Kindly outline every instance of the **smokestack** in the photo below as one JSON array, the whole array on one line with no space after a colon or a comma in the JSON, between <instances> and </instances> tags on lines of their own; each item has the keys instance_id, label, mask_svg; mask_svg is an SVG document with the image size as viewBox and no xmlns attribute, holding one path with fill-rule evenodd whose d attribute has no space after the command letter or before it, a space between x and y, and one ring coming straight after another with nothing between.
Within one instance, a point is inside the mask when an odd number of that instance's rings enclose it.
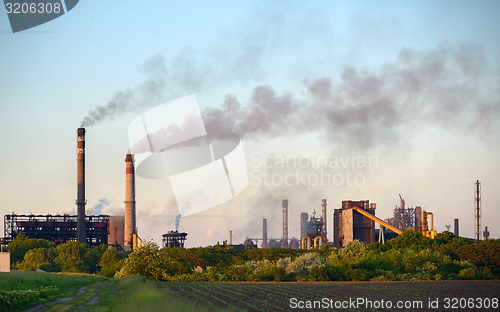
<instances>
[{"instance_id":1,"label":"smokestack","mask_svg":"<svg viewBox=\"0 0 500 312\"><path fill-rule=\"evenodd\" d=\"M85 132L85 128L78 128L77 131L77 198L76 202L77 206L77 238L78 242L82 243L86 243L86 231L85 208L86 203L85 194Z\"/></svg>"},{"instance_id":2,"label":"smokestack","mask_svg":"<svg viewBox=\"0 0 500 312\"><path fill-rule=\"evenodd\" d=\"M135 203L136 205L135 196L135 175L133 161L133 157L131 154L127 154L125 159L126 165L125 197L125 220L124 239L126 250L130 250L133 244L132 241L132 235L136 234L136 214Z\"/></svg>"},{"instance_id":3,"label":"smokestack","mask_svg":"<svg viewBox=\"0 0 500 312\"><path fill-rule=\"evenodd\" d=\"M322 213L323 223L322 230L324 238L327 240L327 206L326 199L322 199Z\"/></svg>"},{"instance_id":4,"label":"smokestack","mask_svg":"<svg viewBox=\"0 0 500 312\"><path fill-rule=\"evenodd\" d=\"M282 201L283 213L283 242L282 247L284 248L288 248L288 201L289 200L285 199Z\"/></svg>"},{"instance_id":5,"label":"smokestack","mask_svg":"<svg viewBox=\"0 0 500 312\"><path fill-rule=\"evenodd\" d=\"M232 245L232 230L229 230L229 245Z\"/></svg>"},{"instance_id":6,"label":"smokestack","mask_svg":"<svg viewBox=\"0 0 500 312\"><path fill-rule=\"evenodd\" d=\"M262 247L263 249L267 249L267 219L264 218L263 221L263 236Z\"/></svg>"},{"instance_id":7,"label":"smokestack","mask_svg":"<svg viewBox=\"0 0 500 312\"><path fill-rule=\"evenodd\" d=\"M454 235L458 237L459 235L459 219L454 219Z\"/></svg>"}]
</instances>

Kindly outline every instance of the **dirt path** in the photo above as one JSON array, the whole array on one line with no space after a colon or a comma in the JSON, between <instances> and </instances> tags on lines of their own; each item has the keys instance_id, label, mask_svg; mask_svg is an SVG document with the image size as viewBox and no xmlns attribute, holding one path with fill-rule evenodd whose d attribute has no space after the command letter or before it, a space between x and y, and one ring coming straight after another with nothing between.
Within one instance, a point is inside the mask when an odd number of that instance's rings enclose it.
<instances>
[{"instance_id":1,"label":"dirt path","mask_svg":"<svg viewBox=\"0 0 500 312\"><path fill-rule=\"evenodd\" d=\"M99 294L102 290L103 288L107 286L108 285L103 285L96 289L96 295L91 299L89 301L82 305L80 305L73 311L83 311L85 310L85 306L97 304L98 303L100 299Z\"/></svg>"},{"instance_id":2,"label":"dirt path","mask_svg":"<svg viewBox=\"0 0 500 312\"><path fill-rule=\"evenodd\" d=\"M80 296L85 293L88 287L89 286L83 286L77 290L77 294L74 297L60 298L54 301L47 302L43 303L22 312L33 312L41 310L49 306L50 306L63 302L74 299L76 297Z\"/></svg>"},{"instance_id":3,"label":"dirt path","mask_svg":"<svg viewBox=\"0 0 500 312\"><path fill-rule=\"evenodd\" d=\"M97 304L100 300L100 294L106 287L110 287L110 292L109 296L114 296L117 294L118 290L113 287L114 282L102 285L95 290L95 296L85 303L81 304L71 310L74 311L85 311L88 306ZM33 312L40 311L48 307L53 305L71 300L76 298L85 294L89 286L84 286L76 290L77 291L76 295L72 297L62 298L52 301L43 303L22 312Z\"/></svg>"}]
</instances>

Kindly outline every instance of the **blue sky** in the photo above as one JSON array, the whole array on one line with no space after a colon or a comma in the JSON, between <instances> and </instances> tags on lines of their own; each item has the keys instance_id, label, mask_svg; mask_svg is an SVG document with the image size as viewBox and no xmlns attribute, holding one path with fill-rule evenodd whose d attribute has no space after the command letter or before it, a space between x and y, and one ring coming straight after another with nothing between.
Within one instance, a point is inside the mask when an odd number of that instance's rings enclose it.
<instances>
[{"instance_id":1,"label":"blue sky","mask_svg":"<svg viewBox=\"0 0 500 312\"><path fill-rule=\"evenodd\" d=\"M356 98L353 108L371 102L369 88L374 79L388 88L384 95L390 97L398 111L385 129L383 119L374 124L370 144L359 139L364 130L346 124L285 131L274 135L258 132L254 135L241 134L247 158L254 152L266 155L303 155L313 151L318 155L377 155L379 167L359 171L367 178L364 186L316 187L311 190L300 186L286 187L249 186L240 196L201 215L183 218L179 228L189 233L189 246L214 244L227 238L227 230L233 230L234 241L261 236L262 218L268 218L269 236L279 237L281 230L280 202L283 197L290 200L290 235L299 236L299 213L319 210L322 197L328 200L330 213L346 199L369 199L378 204L377 216L389 218L401 192L411 206L421 205L434 213L437 231L441 231L456 218L460 218L462 235L473 237L473 183L477 178L483 182L483 226L488 225L493 238L500 235L494 224L500 221L499 167L497 162L499 131L500 42L498 38L500 3L496 1L226 1L150 1L146 4L135 1L82 1L71 11L49 23L12 35L6 12L0 14L0 161L4 166L0 178L0 213L37 214L74 213L76 193L76 130L85 116L98 105L106 105L121 91L131 90L139 94L144 81L158 74L162 80L162 93L141 95L128 110L87 129L87 197L90 209L104 197L111 203L102 212L113 214L123 210L124 186L124 157L128 148L127 127L140 112L164 102L195 93L201 109L222 107L226 94L233 94L243 106L249 104L256 86L269 86L279 96L287 94L310 111L321 106L307 90L317 79L329 79L334 87L334 94L348 102ZM176 211L169 183L137 179L137 207L139 234L146 239L160 240L160 235L173 227ZM396 75L407 71L417 73L423 87L413 93L402 88ZM348 77L369 83L354 84ZM374 108L368 115L377 115L379 111Z\"/></svg>"}]
</instances>

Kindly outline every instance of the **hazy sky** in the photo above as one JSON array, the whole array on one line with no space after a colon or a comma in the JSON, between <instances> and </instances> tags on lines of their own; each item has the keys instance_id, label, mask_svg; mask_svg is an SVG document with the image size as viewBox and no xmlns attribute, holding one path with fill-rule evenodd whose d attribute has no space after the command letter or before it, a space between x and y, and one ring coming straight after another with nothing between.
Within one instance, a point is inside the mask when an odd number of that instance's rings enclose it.
<instances>
[{"instance_id":1,"label":"hazy sky","mask_svg":"<svg viewBox=\"0 0 500 312\"><path fill-rule=\"evenodd\" d=\"M0 164L0 214L37 214L76 213L76 128L98 106L108 107L101 120L86 129L86 173L88 212L93 214L94 206L103 203L102 214L123 214L125 157L129 147L127 130L131 121L148 108L195 93L207 126L228 128L241 136L251 182L239 196L215 208L180 219L180 230L188 233L187 246L211 245L226 240L231 229L234 243L242 242L246 237L262 237L262 218L268 218L268 237L280 238L282 232L281 199L289 199L289 236L300 236L299 213L321 211L321 198L328 199L328 237L332 239L333 208L339 208L343 199L367 199L377 203L377 217L390 218L401 193L409 206L420 206L433 213L436 231L443 231L459 217L461 235L474 237L474 181L482 181L482 223L495 239L500 236L500 172L498 162L500 134L500 42L498 38L500 1L101 1L84 0L64 16L30 30L12 34L6 12L0 14ZM137 224L141 238L160 242L162 234L175 227L174 221L178 211L169 181L137 179ZM296 180L303 176L357 177L357 181L310 186ZM283 157L291 159L308 158L306 169L292 164L282 169L275 161ZM337 167L310 164L319 158L338 160ZM276 179L264 185L264 170ZM292 185L277 182L288 174ZM265 158L270 169L258 164ZM358 164L372 158L372 163Z\"/></svg>"}]
</instances>

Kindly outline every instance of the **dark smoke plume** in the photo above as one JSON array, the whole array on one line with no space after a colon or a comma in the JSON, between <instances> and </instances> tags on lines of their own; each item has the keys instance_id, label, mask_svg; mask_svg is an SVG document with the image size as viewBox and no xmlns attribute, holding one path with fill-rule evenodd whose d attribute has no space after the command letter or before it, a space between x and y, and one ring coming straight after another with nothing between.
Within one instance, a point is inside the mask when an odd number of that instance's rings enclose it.
<instances>
[{"instance_id":1,"label":"dark smoke plume","mask_svg":"<svg viewBox=\"0 0 500 312\"><path fill-rule=\"evenodd\" d=\"M430 125L452 130L459 129L476 132L481 136L498 133L498 118L500 114L499 94L488 90L488 83L499 79L490 69L482 48L473 44L452 44L444 43L434 49L426 51L401 50L396 61L381 66L377 69L360 68L345 66L338 78L327 77L304 80L304 91L300 98L291 92L279 92L269 85L261 85L254 88L251 97L243 104L235 95L227 94L220 108L207 108L202 112L207 132L214 133L225 131L233 132L247 139L260 139L292 136L319 131L327 140L367 147L380 143L392 145L398 143L405 134L401 130L413 131ZM145 62L141 69L150 77L140 86L120 92L106 105L97 107L82 121L82 126L90 126L151 103L161 103L167 91L166 81L178 81L173 87L178 90L195 90L201 88L203 81L192 81L178 73L179 67L168 65L163 57L155 56ZM185 127L185 124L171 125L152 135L170 137ZM136 146L134 153L149 149L146 138ZM197 70L191 68L192 63L177 61L191 72Z\"/></svg>"},{"instance_id":2,"label":"dark smoke plume","mask_svg":"<svg viewBox=\"0 0 500 312\"><path fill-rule=\"evenodd\" d=\"M311 19L311 11L301 10L298 4L287 2L281 2L269 1L253 6L251 13L237 24L219 35L213 44L200 51L190 48L185 48L178 54L167 59L159 55L152 56L140 67L140 71L147 76L146 81L138 86L118 91L112 99L90 111L81 124L81 128L96 125L106 120L112 120L128 112L135 112L145 107L155 106L173 99L234 83L241 83L261 80L266 74L265 62L267 57L288 51L292 48L297 48L298 43L305 44L309 41L321 40L330 26L328 22L318 10ZM297 40L298 36L308 37L307 41Z\"/></svg>"},{"instance_id":3,"label":"dark smoke plume","mask_svg":"<svg viewBox=\"0 0 500 312\"><path fill-rule=\"evenodd\" d=\"M165 85L166 64L164 58L158 54L145 61L140 69L148 78L140 85L134 88L128 88L125 90L119 90L116 94L107 104L98 106L89 112L87 116L82 121L80 127L87 127L96 125L107 119L113 119L120 116L125 113L135 111L140 107L146 107L154 103L161 103L164 99L166 90Z\"/></svg>"},{"instance_id":4,"label":"dark smoke plume","mask_svg":"<svg viewBox=\"0 0 500 312\"><path fill-rule=\"evenodd\" d=\"M415 51L403 49L395 62L383 65L377 70L362 69L346 66L340 74L340 82L328 77L304 81L305 97L299 98L288 92L281 95L270 86L264 85L255 87L249 100L244 105L233 95L227 94L221 108L207 108L203 113L207 132L231 131L247 138L272 138L302 134L318 130L325 135L328 140L338 140L356 145L368 147L377 143L397 143L402 135L401 129L416 129L434 125L453 131L459 129L467 131L471 130L498 134L498 120L500 116L500 97L486 87L489 77L488 65L481 48L471 44L452 45L444 43L437 48L429 51Z\"/></svg>"}]
</instances>

